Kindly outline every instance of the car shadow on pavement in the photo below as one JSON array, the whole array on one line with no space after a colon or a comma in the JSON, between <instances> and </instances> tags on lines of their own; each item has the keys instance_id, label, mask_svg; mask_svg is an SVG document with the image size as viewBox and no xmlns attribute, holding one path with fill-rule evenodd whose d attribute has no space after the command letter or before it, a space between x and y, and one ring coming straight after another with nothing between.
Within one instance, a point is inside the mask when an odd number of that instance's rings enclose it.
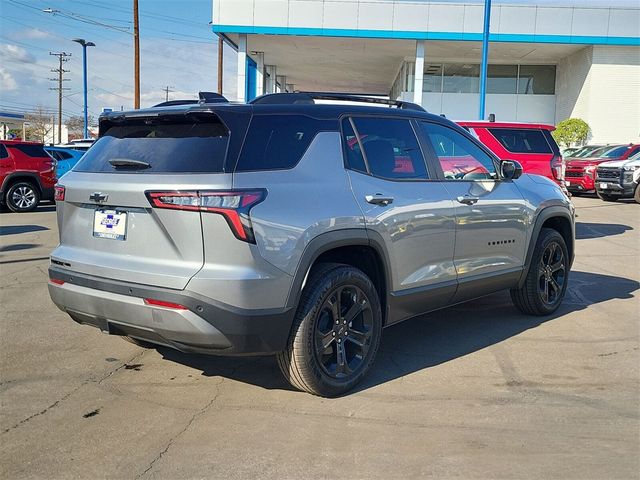
<instances>
[{"instance_id":1,"label":"car shadow on pavement","mask_svg":"<svg viewBox=\"0 0 640 480\"><path fill-rule=\"evenodd\" d=\"M19 234L35 232L40 231L49 230L49 228L44 226L38 225L8 225L6 226L0 226L0 236L14 235Z\"/></svg>"},{"instance_id":2,"label":"car shadow on pavement","mask_svg":"<svg viewBox=\"0 0 640 480\"><path fill-rule=\"evenodd\" d=\"M633 230L633 227L626 225L620 224L576 222L576 239L578 240L600 238L622 234L627 231Z\"/></svg>"},{"instance_id":3,"label":"car shadow on pavement","mask_svg":"<svg viewBox=\"0 0 640 480\"><path fill-rule=\"evenodd\" d=\"M556 313L547 317L528 316L520 313L512 306L508 291L501 292L469 302L411 319L385 329L377 359L370 373L351 393L358 392L455 359L490 346L551 321L561 321L567 314L585 309L591 305L614 299L633 298L632 294L640 288L640 282L624 278L586 272L574 271L571 275L567 294L563 303ZM221 357L185 354L168 348L158 347L158 351L168 360L182 364L201 371L204 376L220 376L268 389L293 390L280 374L274 357Z\"/></svg>"}]
</instances>

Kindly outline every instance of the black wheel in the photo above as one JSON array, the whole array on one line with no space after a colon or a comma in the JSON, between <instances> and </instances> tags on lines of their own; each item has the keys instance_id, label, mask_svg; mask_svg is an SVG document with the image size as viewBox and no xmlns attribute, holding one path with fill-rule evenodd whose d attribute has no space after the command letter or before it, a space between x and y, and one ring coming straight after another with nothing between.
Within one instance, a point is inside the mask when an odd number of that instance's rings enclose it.
<instances>
[{"instance_id":1,"label":"black wheel","mask_svg":"<svg viewBox=\"0 0 640 480\"><path fill-rule=\"evenodd\" d=\"M314 269L303 291L286 350L277 355L279 367L287 380L296 388L319 396L330 397L338 396L352 389L366 375L374 361L380 342L382 326L382 315L377 291L368 277L361 271L350 266L339 264L323 264Z\"/></svg>"},{"instance_id":2,"label":"black wheel","mask_svg":"<svg viewBox=\"0 0 640 480\"><path fill-rule=\"evenodd\" d=\"M559 307L565 294L568 283L569 267L568 263L569 259L566 244L561 234L555 230L543 227L538 238L523 288L511 290L511 297L514 304L522 313L533 315L548 315L552 313Z\"/></svg>"},{"instance_id":3,"label":"black wheel","mask_svg":"<svg viewBox=\"0 0 640 480\"><path fill-rule=\"evenodd\" d=\"M121 338L126 341L135 345L143 348L150 349L156 348L155 344L127 336L122 336Z\"/></svg>"},{"instance_id":4,"label":"black wheel","mask_svg":"<svg viewBox=\"0 0 640 480\"><path fill-rule=\"evenodd\" d=\"M27 212L32 211L37 207L40 200L40 194L37 188L31 183L26 181L22 181L14 184L9 188L6 194L5 201L6 204L9 209L14 212Z\"/></svg>"},{"instance_id":5,"label":"black wheel","mask_svg":"<svg viewBox=\"0 0 640 480\"><path fill-rule=\"evenodd\" d=\"M640 204L640 183L637 185L636 186L634 195L634 199L636 203Z\"/></svg>"},{"instance_id":6,"label":"black wheel","mask_svg":"<svg viewBox=\"0 0 640 480\"><path fill-rule=\"evenodd\" d=\"M601 200L609 202L613 202L617 201L618 197L617 196L608 194L602 193L599 191L597 191L597 195Z\"/></svg>"}]
</instances>

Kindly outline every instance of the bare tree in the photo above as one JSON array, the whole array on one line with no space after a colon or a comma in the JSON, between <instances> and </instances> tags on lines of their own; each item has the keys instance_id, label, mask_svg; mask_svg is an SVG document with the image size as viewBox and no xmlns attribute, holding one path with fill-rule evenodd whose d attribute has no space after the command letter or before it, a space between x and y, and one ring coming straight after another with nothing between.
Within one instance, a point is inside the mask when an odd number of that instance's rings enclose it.
<instances>
[{"instance_id":1,"label":"bare tree","mask_svg":"<svg viewBox=\"0 0 640 480\"><path fill-rule=\"evenodd\" d=\"M52 113L39 104L33 112L25 115L25 122L29 124L26 130L26 139L24 140L31 139L44 143L48 134L53 130Z\"/></svg>"},{"instance_id":2,"label":"bare tree","mask_svg":"<svg viewBox=\"0 0 640 480\"><path fill-rule=\"evenodd\" d=\"M82 138L84 131L84 116L75 115L74 116L70 116L66 123L67 128L69 133L70 139ZM88 123L89 129L96 124L92 115L88 115Z\"/></svg>"}]
</instances>

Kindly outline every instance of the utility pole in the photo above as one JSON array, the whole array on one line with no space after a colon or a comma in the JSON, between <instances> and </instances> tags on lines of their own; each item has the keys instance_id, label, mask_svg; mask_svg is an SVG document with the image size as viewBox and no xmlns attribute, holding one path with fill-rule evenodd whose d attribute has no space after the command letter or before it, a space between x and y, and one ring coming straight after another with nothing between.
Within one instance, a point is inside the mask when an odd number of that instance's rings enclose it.
<instances>
[{"instance_id":1,"label":"utility pole","mask_svg":"<svg viewBox=\"0 0 640 480\"><path fill-rule=\"evenodd\" d=\"M50 87L50 90L58 90L58 144L63 143L61 142L62 122L62 106L63 90L69 90L69 88L63 88L63 82L69 80L63 78L64 73L68 73L70 71L63 68L63 64L70 59L66 58L72 55L65 52L57 53L49 52L50 55L59 57L59 68L50 70L51 72L58 73L58 78L50 78L51 81L58 81L58 87Z\"/></svg>"},{"instance_id":2,"label":"utility pole","mask_svg":"<svg viewBox=\"0 0 640 480\"><path fill-rule=\"evenodd\" d=\"M169 89L174 88L176 87L174 87L166 86L163 90L165 93L165 101L168 101L169 99L169 93L174 91Z\"/></svg>"},{"instance_id":3,"label":"utility pole","mask_svg":"<svg viewBox=\"0 0 640 480\"><path fill-rule=\"evenodd\" d=\"M138 4L138 0L133 0L134 43L134 109L140 109L140 64L139 41L139 23Z\"/></svg>"},{"instance_id":4,"label":"utility pole","mask_svg":"<svg viewBox=\"0 0 640 480\"><path fill-rule=\"evenodd\" d=\"M224 45L222 35L219 34L218 37L218 92L221 96L223 93L223 49Z\"/></svg>"}]
</instances>

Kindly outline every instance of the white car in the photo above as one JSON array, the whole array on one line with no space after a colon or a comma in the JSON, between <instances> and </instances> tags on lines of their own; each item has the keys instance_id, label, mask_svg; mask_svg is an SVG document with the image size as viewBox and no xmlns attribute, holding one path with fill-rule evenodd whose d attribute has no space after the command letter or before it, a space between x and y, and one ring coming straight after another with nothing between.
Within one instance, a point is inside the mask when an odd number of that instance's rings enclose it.
<instances>
[{"instance_id":1,"label":"white car","mask_svg":"<svg viewBox=\"0 0 640 480\"><path fill-rule=\"evenodd\" d=\"M595 183L597 194L602 200L609 201L615 201L621 198L634 198L637 203L640 203L640 152L627 159L605 162L598 165L596 172L596 181Z\"/></svg>"}]
</instances>

